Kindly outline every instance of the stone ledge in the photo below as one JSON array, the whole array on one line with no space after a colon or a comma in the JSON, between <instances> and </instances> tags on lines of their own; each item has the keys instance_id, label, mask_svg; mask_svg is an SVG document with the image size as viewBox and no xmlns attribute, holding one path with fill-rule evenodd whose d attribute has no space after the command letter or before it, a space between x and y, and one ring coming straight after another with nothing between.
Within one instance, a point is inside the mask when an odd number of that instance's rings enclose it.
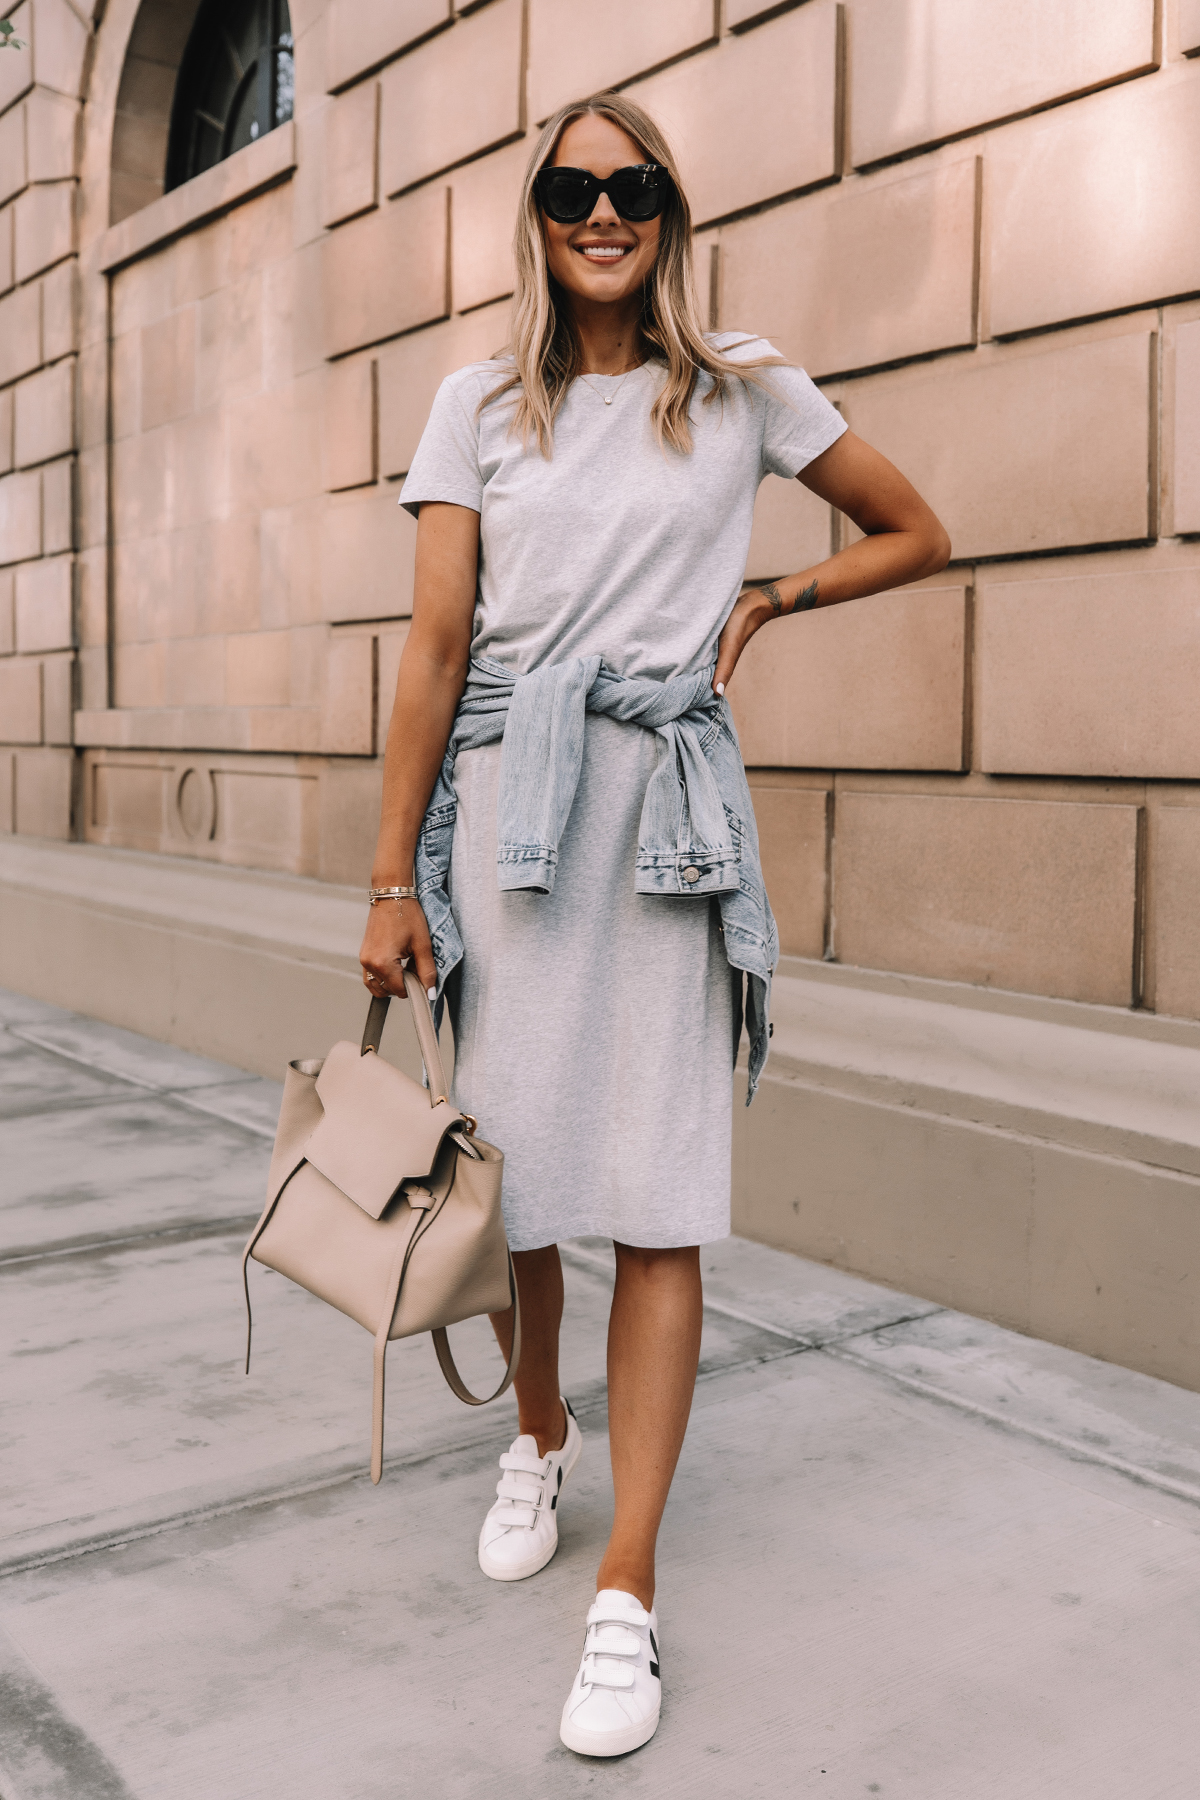
<instances>
[{"instance_id":1,"label":"stone ledge","mask_svg":"<svg viewBox=\"0 0 1200 1800\"><path fill-rule=\"evenodd\" d=\"M273 954L282 949L304 961L322 964L357 977L359 948L366 915L366 897L362 891L277 872L253 870L161 854L75 843L65 844L15 837L0 841L0 890L20 890L86 906L89 913L119 914L140 923L201 933ZM33 991L14 982L19 991Z\"/></svg>"},{"instance_id":2,"label":"stone ledge","mask_svg":"<svg viewBox=\"0 0 1200 1800\"><path fill-rule=\"evenodd\" d=\"M779 975L828 985L847 986L977 1009L1086 1028L1159 1042L1178 1043L1200 1049L1200 1020L1128 1007L1078 1001L992 986L985 987L948 979L784 954L779 962Z\"/></svg>"},{"instance_id":3,"label":"stone ledge","mask_svg":"<svg viewBox=\"0 0 1200 1800\"><path fill-rule=\"evenodd\" d=\"M959 984L908 982L926 992L886 991L868 971L841 970L833 983L819 966L789 959L789 968L808 967L807 975L780 973L773 992L774 1036L766 1080L798 1081L854 1097L1035 1137L1090 1153L1116 1156L1200 1176L1200 1116L1194 1100L1200 1089L1200 1024L1066 1002L1040 1003L1031 996L984 994ZM952 1000L936 990L955 989Z\"/></svg>"},{"instance_id":4,"label":"stone ledge","mask_svg":"<svg viewBox=\"0 0 1200 1800\"><path fill-rule=\"evenodd\" d=\"M106 230L100 242L98 268L108 275L116 271L290 177L297 164L294 121L290 121Z\"/></svg>"},{"instance_id":5,"label":"stone ledge","mask_svg":"<svg viewBox=\"0 0 1200 1800\"><path fill-rule=\"evenodd\" d=\"M291 1058L324 1055L333 1041L360 1036L365 1012L357 954L367 910L361 892L295 877L89 844L54 844L26 838L0 839L0 984L277 1080Z\"/></svg>"}]
</instances>

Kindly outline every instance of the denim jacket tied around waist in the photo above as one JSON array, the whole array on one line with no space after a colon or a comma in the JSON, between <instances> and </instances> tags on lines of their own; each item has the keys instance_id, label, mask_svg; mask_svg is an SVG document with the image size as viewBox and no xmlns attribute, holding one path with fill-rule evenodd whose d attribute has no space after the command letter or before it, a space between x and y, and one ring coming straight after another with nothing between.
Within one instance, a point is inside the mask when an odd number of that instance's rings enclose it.
<instances>
[{"instance_id":1,"label":"denim jacket tied around waist","mask_svg":"<svg viewBox=\"0 0 1200 1800\"><path fill-rule=\"evenodd\" d=\"M438 1017L446 980L465 954L446 889L458 803L452 779L458 752L503 740L497 803L497 876L501 890L552 891L559 844L579 783L588 710L656 732L659 740L658 764L647 786L640 823L634 890L640 894L700 899L718 895L727 961L747 976L744 1008L750 1047L747 1105L754 1095L768 1053L770 980L778 958L778 938L761 871L757 833L745 772L728 703L711 692L713 668L663 681L617 676L591 655L518 675L489 659L473 659L416 849L416 886L429 927L437 972Z\"/></svg>"}]
</instances>

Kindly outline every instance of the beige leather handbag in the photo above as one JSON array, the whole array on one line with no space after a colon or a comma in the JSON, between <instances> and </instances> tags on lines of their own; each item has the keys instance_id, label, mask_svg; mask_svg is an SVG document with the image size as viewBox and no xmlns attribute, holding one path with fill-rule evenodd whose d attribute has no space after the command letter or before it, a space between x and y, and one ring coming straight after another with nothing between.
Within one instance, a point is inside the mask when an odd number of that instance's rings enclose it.
<instances>
[{"instance_id":1,"label":"beige leather handbag","mask_svg":"<svg viewBox=\"0 0 1200 1800\"><path fill-rule=\"evenodd\" d=\"M507 1390L520 1355L520 1319L515 1278L500 1206L503 1154L474 1135L475 1121L451 1105L428 997L413 971L405 971L405 983L429 1083L429 1091L377 1055L389 1002L387 996L372 999L362 1043L337 1042L323 1061L296 1061L288 1066L263 1215L244 1249L242 1268L247 1310L247 1372L251 1329L248 1259L277 1270L356 1320L375 1337L371 1476L377 1484L382 1474L385 1358L388 1340L431 1330L439 1364L452 1391L467 1404L485 1404ZM472 1316L506 1310L512 1305L513 1345L503 1379L494 1394L479 1398L464 1385L452 1357L445 1327Z\"/></svg>"}]
</instances>

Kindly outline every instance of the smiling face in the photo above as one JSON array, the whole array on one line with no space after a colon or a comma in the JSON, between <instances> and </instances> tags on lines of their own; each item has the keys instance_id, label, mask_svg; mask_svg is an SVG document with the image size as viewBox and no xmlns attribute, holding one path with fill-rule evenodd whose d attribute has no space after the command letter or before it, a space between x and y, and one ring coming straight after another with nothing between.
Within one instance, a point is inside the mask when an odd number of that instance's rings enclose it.
<instances>
[{"instance_id":1,"label":"smiling face","mask_svg":"<svg viewBox=\"0 0 1200 1800\"><path fill-rule=\"evenodd\" d=\"M622 219L602 191L587 219L575 225L562 225L541 213L549 272L566 292L580 300L602 305L619 304L639 295L658 258L661 216L640 224ZM572 121L562 133L551 166L586 168L602 180L619 169L648 161L646 153L627 133L606 117L589 114Z\"/></svg>"}]
</instances>

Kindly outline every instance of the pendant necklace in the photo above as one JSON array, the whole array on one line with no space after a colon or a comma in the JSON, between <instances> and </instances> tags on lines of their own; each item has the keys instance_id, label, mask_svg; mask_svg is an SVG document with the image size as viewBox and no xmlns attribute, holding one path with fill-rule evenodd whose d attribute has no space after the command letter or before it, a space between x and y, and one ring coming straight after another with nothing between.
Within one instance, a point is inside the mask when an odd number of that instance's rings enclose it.
<instances>
[{"instance_id":1,"label":"pendant necklace","mask_svg":"<svg viewBox=\"0 0 1200 1800\"><path fill-rule=\"evenodd\" d=\"M593 387L592 383L587 376L581 373L580 378L603 402L607 406L611 406L616 396L630 375L643 365L639 362L626 371L611 394L606 395Z\"/></svg>"}]
</instances>

